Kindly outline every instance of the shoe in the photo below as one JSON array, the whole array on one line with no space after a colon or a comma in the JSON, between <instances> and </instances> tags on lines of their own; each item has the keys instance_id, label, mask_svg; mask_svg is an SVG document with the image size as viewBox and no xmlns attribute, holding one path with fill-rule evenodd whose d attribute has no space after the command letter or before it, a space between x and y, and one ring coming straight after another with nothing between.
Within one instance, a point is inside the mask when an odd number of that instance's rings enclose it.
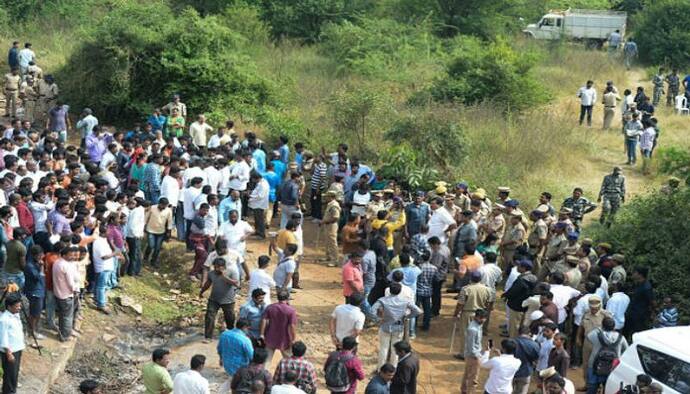
<instances>
[{"instance_id":1,"label":"shoe","mask_svg":"<svg viewBox=\"0 0 690 394\"><path fill-rule=\"evenodd\" d=\"M46 336L40 333L35 333L34 335L36 339L37 340L41 340L46 339Z\"/></svg>"},{"instance_id":2,"label":"shoe","mask_svg":"<svg viewBox=\"0 0 690 394\"><path fill-rule=\"evenodd\" d=\"M111 312L109 308L105 307L97 307L96 309L105 314L106 315L110 315Z\"/></svg>"},{"instance_id":3,"label":"shoe","mask_svg":"<svg viewBox=\"0 0 690 394\"><path fill-rule=\"evenodd\" d=\"M303 289L301 286L297 285L293 285L293 287L291 288L301 290Z\"/></svg>"},{"instance_id":4,"label":"shoe","mask_svg":"<svg viewBox=\"0 0 690 394\"><path fill-rule=\"evenodd\" d=\"M460 291L459 289L451 288L450 288L446 290L446 293L459 293Z\"/></svg>"},{"instance_id":5,"label":"shoe","mask_svg":"<svg viewBox=\"0 0 690 394\"><path fill-rule=\"evenodd\" d=\"M409 339L411 340L416 339L416 334L410 334Z\"/></svg>"},{"instance_id":6,"label":"shoe","mask_svg":"<svg viewBox=\"0 0 690 394\"><path fill-rule=\"evenodd\" d=\"M463 354L456 354L452 356L454 357L454 358L458 360L464 361L465 359Z\"/></svg>"}]
</instances>

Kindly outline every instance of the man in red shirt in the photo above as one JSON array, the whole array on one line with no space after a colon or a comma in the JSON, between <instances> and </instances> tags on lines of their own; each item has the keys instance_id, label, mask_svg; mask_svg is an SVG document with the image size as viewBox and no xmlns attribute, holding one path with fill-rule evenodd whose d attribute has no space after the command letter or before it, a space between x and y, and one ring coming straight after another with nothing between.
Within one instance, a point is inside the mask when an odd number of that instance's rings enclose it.
<instances>
[{"instance_id":1,"label":"man in red shirt","mask_svg":"<svg viewBox=\"0 0 690 394\"><path fill-rule=\"evenodd\" d=\"M346 302L349 303L350 296L354 293L363 293L363 275L361 267L362 259L362 253L357 252L350 255L349 261L343 266L342 270L343 292Z\"/></svg>"},{"instance_id":2,"label":"man in red shirt","mask_svg":"<svg viewBox=\"0 0 690 394\"><path fill-rule=\"evenodd\" d=\"M329 356L324 367L324 371L328 371L329 365L339 360L344 363L344 365L347 370L349 384L345 391L338 391L336 392L347 394L354 394L357 390L357 382L365 378L362 362L355 354L357 346L357 341L355 337L349 336L342 339L342 350L332 352ZM335 388L336 387L328 387L333 393ZM326 379L327 387L329 383L328 379ZM344 387L338 388L343 389Z\"/></svg>"}]
</instances>

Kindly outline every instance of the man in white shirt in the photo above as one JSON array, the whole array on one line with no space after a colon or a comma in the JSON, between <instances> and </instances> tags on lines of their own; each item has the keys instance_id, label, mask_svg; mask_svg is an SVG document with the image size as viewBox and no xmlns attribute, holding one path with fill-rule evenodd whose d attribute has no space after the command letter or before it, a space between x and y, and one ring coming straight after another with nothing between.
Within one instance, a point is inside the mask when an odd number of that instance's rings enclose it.
<instances>
[{"instance_id":1,"label":"man in white shirt","mask_svg":"<svg viewBox=\"0 0 690 394\"><path fill-rule=\"evenodd\" d=\"M298 376L296 372L288 370L288 371L284 373L283 378L284 383L279 385L273 385L270 392L272 394L306 394L305 392L297 387L296 386Z\"/></svg>"},{"instance_id":2,"label":"man in white shirt","mask_svg":"<svg viewBox=\"0 0 690 394\"><path fill-rule=\"evenodd\" d=\"M19 65L20 70L22 77L28 73L29 62L35 62L35 54L32 48L32 44L28 42L25 44L25 48L20 51L18 55Z\"/></svg>"},{"instance_id":3,"label":"man in white shirt","mask_svg":"<svg viewBox=\"0 0 690 394\"><path fill-rule=\"evenodd\" d=\"M244 257L246 249L246 239L255 232L251 225L244 221L239 219L239 215L237 211L233 210L229 212L229 221L222 224L219 229L219 236L225 239L228 244L228 248L236 251Z\"/></svg>"},{"instance_id":4,"label":"man in white shirt","mask_svg":"<svg viewBox=\"0 0 690 394\"><path fill-rule=\"evenodd\" d=\"M189 133L192 138L192 142L198 147L202 147L206 146L207 142L207 132L213 131L213 127L206 123L205 115L201 114L202 115L198 115L197 121L192 123L189 128Z\"/></svg>"},{"instance_id":5,"label":"man in white shirt","mask_svg":"<svg viewBox=\"0 0 690 394\"><path fill-rule=\"evenodd\" d=\"M208 149L215 149L219 147L225 143L229 141L230 137L226 135L226 127L220 127L217 129L217 133L210 137L207 146Z\"/></svg>"},{"instance_id":6,"label":"man in white shirt","mask_svg":"<svg viewBox=\"0 0 690 394\"><path fill-rule=\"evenodd\" d=\"M248 204L248 208L251 209L254 217L254 223L256 232L255 235L262 239L265 239L266 215L266 210L268 209L269 201L269 193L270 187L267 180L262 177L259 173L255 172L251 174L251 181L256 185L249 195Z\"/></svg>"},{"instance_id":7,"label":"man in white shirt","mask_svg":"<svg viewBox=\"0 0 690 394\"><path fill-rule=\"evenodd\" d=\"M107 231L106 225L101 225L99 229L99 234L92 245L94 270L97 276L94 296L97 309L105 314L110 314L110 310L107 307L107 294L112 278L115 274L116 265L115 260L116 257L121 258L120 253L114 253L105 235Z\"/></svg>"},{"instance_id":8,"label":"man in white shirt","mask_svg":"<svg viewBox=\"0 0 690 394\"><path fill-rule=\"evenodd\" d=\"M596 102L597 98L597 94L595 89L593 87L593 81L589 80L586 82L586 86L580 88L577 93L577 97L580 98L581 104L581 109L579 119L579 124L582 125L586 113L587 117L587 124L590 128L592 124L592 112L593 106Z\"/></svg>"},{"instance_id":9,"label":"man in white shirt","mask_svg":"<svg viewBox=\"0 0 690 394\"><path fill-rule=\"evenodd\" d=\"M609 286L610 297L606 305L606 310L610 312L615 322L615 330L621 330L625 324L625 315L630 303L630 297L621 291L622 283L611 283Z\"/></svg>"},{"instance_id":10,"label":"man in white shirt","mask_svg":"<svg viewBox=\"0 0 690 394\"><path fill-rule=\"evenodd\" d=\"M201 167L201 160L197 158L190 159L190 166L184 170L182 179L183 183L183 187L187 187L193 178L198 177L202 179L202 184L207 186L208 182L207 175Z\"/></svg>"},{"instance_id":11,"label":"man in white shirt","mask_svg":"<svg viewBox=\"0 0 690 394\"><path fill-rule=\"evenodd\" d=\"M559 325L563 324L567 317L567 313L565 309L571 299L578 297L581 293L572 287L563 285L565 279L563 273L560 272L556 272L551 275L550 286L550 292L553 293L553 302L558 308L558 322L554 322Z\"/></svg>"},{"instance_id":12,"label":"man in white shirt","mask_svg":"<svg viewBox=\"0 0 690 394\"><path fill-rule=\"evenodd\" d=\"M209 384L208 380L201 375L201 372L205 366L206 356L198 354L193 356L191 359L191 369L187 371L178 373L175 377L173 383L173 394L210 394Z\"/></svg>"},{"instance_id":13,"label":"man in white shirt","mask_svg":"<svg viewBox=\"0 0 690 394\"><path fill-rule=\"evenodd\" d=\"M84 147L85 145L85 139L90 135L93 128L99 124L98 119L92 114L92 110L89 108L84 108L81 119L76 123L76 129L79 130L81 139L81 146Z\"/></svg>"},{"instance_id":14,"label":"man in white shirt","mask_svg":"<svg viewBox=\"0 0 690 394\"><path fill-rule=\"evenodd\" d=\"M276 284L272 277L265 271L270 262L270 256L263 255L258 258L258 268L252 271L249 281L249 293L258 288L262 289L265 293L264 298L264 305L270 305L271 301L270 296L271 289L275 288Z\"/></svg>"},{"instance_id":15,"label":"man in white shirt","mask_svg":"<svg viewBox=\"0 0 690 394\"><path fill-rule=\"evenodd\" d=\"M482 353L481 362L481 368L490 370L489 376L484 387L484 391L489 394L511 394L513 390L512 381L515 374L521 365L521 361L514 356L517 346L514 340L510 339L506 339L501 342L501 350L495 349L491 349ZM489 351L491 355L489 359Z\"/></svg>"},{"instance_id":16,"label":"man in white shirt","mask_svg":"<svg viewBox=\"0 0 690 394\"><path fill-rule=\"evenodd\" d=\"M191 227L191 223L195 216L196 212L194 208L194 203L197 197L201 194L202 190L203 179L199 177L195 177L191 179L189 187L185 188L183 192L183 216L185 220L187 232L185 240L186 240L188 250L192 250L192 246L189 240L189 230Z\"/></svg>"},{"instance_id":17,"label":"man in white shirt","mask_svg":"<svg viewBox=\"0 0 690 394\"><path fill-rule=\"evenodd\" d=\"M215 166L213 162L209 161L210 162L205 162L203 170L206 175L207 182L210 187L211 185L211 193L216 194L218 193L219 187L223 179L222 178L223 176L220 170ZM222 165L219 167L222 168Z\"/></svg>"},{"instance_id":18,"label":"man in white shirt","mask_svg":"<svg viewBox=\"0 0 690 394\"><path fill-rule=\"evenodd\" d=\"M447 232L454 229L457 225L453 217L443 205L444 201L440 196L431 201L430 205L432 212L428 223L429 231L427 237L429 238L437 236L443 245L447 245L448 237Z\"/></svg>"},{"instance_id":19,"label":"man in white shirt","mask_svg":"<svg viewBox=\"0 0 690 394\"><path fill-rule=\"evenodd\" d=\"M219 203L218 196L214 194L209 194L206 199L209 206L208 213L204 218L205 224L204 230L204 234L208 236L212 240L216 238L218 231L218 205Z\"/></svg>"},{"instance_id":20,"label":"man in white shirt","mask_svg":"<svg viewBox=\"0 0 690 394\"><path fill-rule=\"evenodd\" d=\"M251 161L251 154L248 150L243 156L236 156L237 163L230 167L229 174L229 181L228 185L231 190L244 191L246 190L248 181L250 180L250 175L251 169L250 165Z\"/></svg>"},{"instance_id":21,"label":"man in white shirt","mask_svg":"<svg viewBox=\"0 0 690 394\"><path fill-rule=\"evenodd\" d=\"M129 251L129 264L127 268L127 274L131 276L136 276L140 275L142 263L141 247L141 243L144 237L145 217L145 208L142 206L143 200L136 198L131 198L128 202L128 207L130 212L127 218L126 231L125 236Z\"/></svg>"},{"instance_id":22,"label":"man in white shirt","mask_svg":"<svg viewBox=\"0 0 690 394\"><path fill-rule=\"evenodd\" d=\"M365 316L359 307L365 299L362 293L354 293L349 298L347 304L339 305L335 308L332 314L329 326L331 338L336 349L341 349L341 345L343 338L350 336L356 338L358 337L362 330L365 322Z\"/></svg>"},{"instance_id":23,"label":"man in white shirt","mask_svg":"<svg viewBox=\"0 0 690 394\"><path fill-rule=\"evenodd\" d=\"M25 347L23 328L21 320L20 313L22 307L21 298L18 293L12 293L7 295L5 302L6 309L0 316L0 354L3 372L2 384L3 392L12 393L16 393L22 353Z\"/></svg>"}]
</instances>

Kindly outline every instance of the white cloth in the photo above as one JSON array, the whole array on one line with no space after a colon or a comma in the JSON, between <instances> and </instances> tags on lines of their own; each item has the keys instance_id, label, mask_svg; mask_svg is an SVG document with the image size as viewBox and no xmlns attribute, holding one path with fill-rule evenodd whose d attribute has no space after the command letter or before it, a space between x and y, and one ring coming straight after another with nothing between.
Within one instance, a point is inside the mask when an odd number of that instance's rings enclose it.
<instances>
[{"instance_id":1,"label":"white cloth","mask_svg":"<svg viewBox=\"0 0 690 394\"><path fill-rule=\"evenodd\" d=\"M175 377L173 383L173 394L210 394L209 383L207 379L203 377L200 373L194 370L189 370L187 371L178 373Z\"/></svg>"},{"instance_id":2,"label":"white cloth","mask_svg":"<svg viewBox=\"0 0 690 394\"><path fill-rule=\"evenodd\" d=\"M249 282L249 295L254 289L261 288L266 293L264 297L264 301L265 305L269 305L271 302L270 293L271 295L271 289L276 287L276 284L272 277L263 269L255 269L251 274Z\"/></svg>"},{"instance_id":3,"label":"white cloth","mask_svg":"<svg viewBox=\"0 0 690 394\"><path fill-rule=\"evenodd\" d=\"M161 184L160 195L161 198L167 198L169 202L173 207L177 206L180 199L180 186L178 180L170 175L167 175L163 177Z\"/></svg>"},{"instance_id":4,"label":"white cloth","mask_svg":"<svg viewBox=\"0 0 690 394\"><path fill-rule=\"evenodd\" d=\"M106 256L110 256L113 252L106 238L104 237L99 237L92 243L93 257L94 269L97 274L104 271L110 271L114 270L114 257L103 257Z\"/></svg>"},{"instance_id":5,"label":"white cloth","mask_svg":"<svg viewBox=\"0 0 690 394\"><path fill-rule=\"evenodd\" d=\"M200 123L199 121L195 121L190 125L189 130L190 135L192 138L193 143L199 147L206 146L207 140L207 131L213 131L213 127L206 123Z\"/></svg>"},{"instance_id":6,"label":"white cloth","mask_svg":"<svg viewBox=\"0 0 690 394\"><path fill-rule=\"evenodd\" d=\"M217 134L213 134L215 135L211 136L207 144L207 146L209 149L218 148L221 144L221 138L223 137L219 137Z\"/></svg>"},{"instance_id":7,"label":"white cloth","mask_svg":"<svg viewBox=\"0 0 690 394\"><path fill-rule=\"evenodd\" d=\"M235 190L242 191L246 190L248 181L249 181L251 168L244 160L236 163L231 167L229 171L230 179L228 183L229 188Z\"/></svg>"},{"instance_id":8,"label":"white cloth","mask_svg":"<svg viewBox=\"0 0 690 394\"><path fill-rule=\"evenodd\" d=\"M103 155L101 161L99 165L99 168L103 170L107 169L110 164L116 161L116 158L114 154L108 150Z\"/></svg>"},{"instance_id":9,"label":"white cloth","mask_svg":"<svg viewBox=\"0 0 690 394\"><path fill-rule=\"evenodd\" d=\"M521 361L512 355L503 355L489 359L489 353L485 351L480 359L481 367L490 370L489 376L485 384L484 389L488 394L511 394L513 390L512 381L515 374L521 365Z\"/></svg>"},{"instance_id":10,"label":"white cloth","mask_svg":"<svg viewBox=\"0 0 690 394\"><path fill-rule=\"evenodd\" d=\"M183 215L186 220L192 220L195 215L194 202L201 193L201 189L199 188L189 187L183 190L183 211L184 209Z\"/></svg>"},{"instance_id":11,"label":"white cloth","mask_svg":"<svg viewBox=\"0 0 690 394\"><path fill-rule=\"evenodd\" d=\"M196 177L202 178L204 185L208 184L207 174L200 167L196 166L192 167L186 169L183 173L183 187L191 186L190 183L191 180Z\"/></svg>"},{"instance_id":12,"label":"white cloth","mask_svg":"<svg viewBox=\"0 0 690 394\"><path fill-rule=\"evenodd\" d=\"M217 234L218 228L218 213L217 206L210 206L209 204L209 209L207 214L204 218L205 225L204 230L204 234L214 238Z\"/></svg>"},{"instance_id":13,"label":"white cloth","mask_svg":"<svg viewBox=\"0 0 690 394\"><path fill-rule=\"evenodd\" d=\"M19 66L22 67L27 68L29 65L29 63L35 60L35 55L34 51L29 48L25 48L20 50L18 56Z\"/></svg>"},{"instance_id":14,"label":"white cloth","mask_svg":"<svg viewBox=\"0 0 690 394\"><path fill-rule=\"evenodd\" d=\"M332 313L331 317L336 320L335 331L336 338L341 342L345 337L354 335L354 330L362 330L365 322L365 316L359 308L349 304L345 304L343 305L338 305Z\"/></svg>"},{"instance_id":15,"label":"white cloth","mask_svg":"<svg viewBox=\"0 0 690 394\"><path fill-rule=\"evenodd\" d=\"M224 238L227 242L229 248L239 252L243 257L246 250L246 242L240 238L253 234L254 230L246 221L238 220L234 225L229 221L222 224L219 229L219 235Z\"/></svg>"},{"instance_id":16,"label":"white cloth","mask_svg":"<svg viewBox=\"0 0 690 394\"><path fill-rule=\"evenodd\" d=\"M577 302L573 310L574 322L576 325L580 326L584 315L589 309L589 299L593 294L587 293L582 296Z\"/></svg>"},{"instance_id":17,"label":"white cloth","mask_svg":"<svg viewBox=\"0 0 690 394\"><path fill-rule=\"evenodd\" d=\"M581 101L581 105L586 106L591 106L596 103L597 95L596 91L593 87L587 88L582 86L578 91L577 96Z\"/></svg>"},{"instance_id":18,"label":"white cloth","mask_svg":"<svg viewBox=\"0 0 690 394\"><path fill-rule=\"evenodd\" d=\"M88 115L81 119L77 122L76 127L80 132L81 138L85 138L90 135L94 127L99 124L98 119L92 115Z\"/></svg>"},{"instance_id":19,"label":"white cloth","mask_svg":"<svg viewBox=\"0 0 690 394\"><path fill-rule=\"evenodd\" d=\"M558 325L564 322L567 316L565 308L570 300L571 299L579 296L581 292L569 286L554 284L552 284L550 288L550 292L553 293L553 302L558 308Z\"/></svg>"},{"instance_id":20,"label":"white cloth","mask_svg":"<svg viewBox=\"0 0 690 394\"><path fill-rule=\"evenodd\" d=\"M656 134L654 127L647 127L640 136L640 150L650 150L652 149Z\"/></svg>"},{"instance_id":21,"label":"white cloth","mask_svg":"<svg viewBox=\"0 0 690 394\"><path fill-rule=\"evenodd\" d=\"M127 220L126 231L126 237L135 238L144 238L145 220L145 207L139 206L132 210L128 216Z\"/></svg>"},{"instance_id":22,"label":"white cloth","mask_svg":"<svg viewBox=\"0 0 690 394\"><path fill-rule=\"evenodd\" d=\"M456 223L453 217L447 210L445 207L440 207L434 211L433 211L428 223L429 230L428 235L428 239L434 236L438 237L442 244L447 244L448 238L445 232L448 227Z\"/></svg>"},{"instance_id":23,"label":"white cloth","mask_svg":"<svg viewBox=\"0 0 690 394\"><path fill-rule=\"evenodd\" d=\"M615 292L609 299L605 309L611 313L615 322L615 329L619 330L623 328L625 323L625 314L627 310L630 303L630 299L629 296L622 292Z\"/></svg>"},{"instance_id":24,"label":"white cloth","mask_svg":"<svg viewBox=\"0 0 690 394\"><path fill-rule=\"evenodd\" d=\"M211 186L211 194L217 194L220 185L222 181L222 172L217 169L213 166L207 166L203 171L205 172L207 181L209 186Z\"/></svg>"},{"instance_id":25,"label":"white cloth","mask_svg":"<svg viewBox=\"0 0 690 394\"><path fill-rule=\"evenodd\" d=\"M248 204L249 209L268 209L269 201L269 193L270 187L266 179L262 178L256 185L250 194Z\"/></svg>"},{"instance_id":26,"label":"white cloth","mask_svg":"<svg viewBox=\"0 0 690 394\"><path fill-rule=\"evenodd\" d=\"M22 351L25 347L23 328L21 320L20 313L14 314L6 310L0 316L0 352L5 353L5 349L8 349L12 352Z\"/></svg>"},{"instance_id":27,"label":"white cloth","mask_svg":"<svg viewBox=\"0 0 690 394\"><path fill-rule=\"evenodd\" d=\"M280 385L276 385L272 386L270 394L307 394L302 390L293 385L287 384L282 384Z\"/></svg>"}]
</instances>

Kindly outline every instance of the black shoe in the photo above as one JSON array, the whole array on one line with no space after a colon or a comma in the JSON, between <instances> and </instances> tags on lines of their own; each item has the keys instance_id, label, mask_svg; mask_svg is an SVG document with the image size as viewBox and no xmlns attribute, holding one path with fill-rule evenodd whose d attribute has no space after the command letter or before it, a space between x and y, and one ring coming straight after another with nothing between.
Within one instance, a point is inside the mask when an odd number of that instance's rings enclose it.
<instances>
[{"instance_id":1,"label":"black shoe","mask_svg":"<svg viewBox=\"0 0 690 394\"><path fill-rule=\"evenodd\" d=\"M450 288L446 290L446 293L459 293L460 291L459 289L451 288Z\"/></svg>"},{"instance_id":2,"label":"black shoe","mask_svg":"<svg viewBox=\"0 0 690 394\"><path fill-rule=\"evenodd\" d=\"M464 355L462 354L457 354L453 355L454 358L459 360L464 361L465 359Z\"/></svg>"}]
</instances>

